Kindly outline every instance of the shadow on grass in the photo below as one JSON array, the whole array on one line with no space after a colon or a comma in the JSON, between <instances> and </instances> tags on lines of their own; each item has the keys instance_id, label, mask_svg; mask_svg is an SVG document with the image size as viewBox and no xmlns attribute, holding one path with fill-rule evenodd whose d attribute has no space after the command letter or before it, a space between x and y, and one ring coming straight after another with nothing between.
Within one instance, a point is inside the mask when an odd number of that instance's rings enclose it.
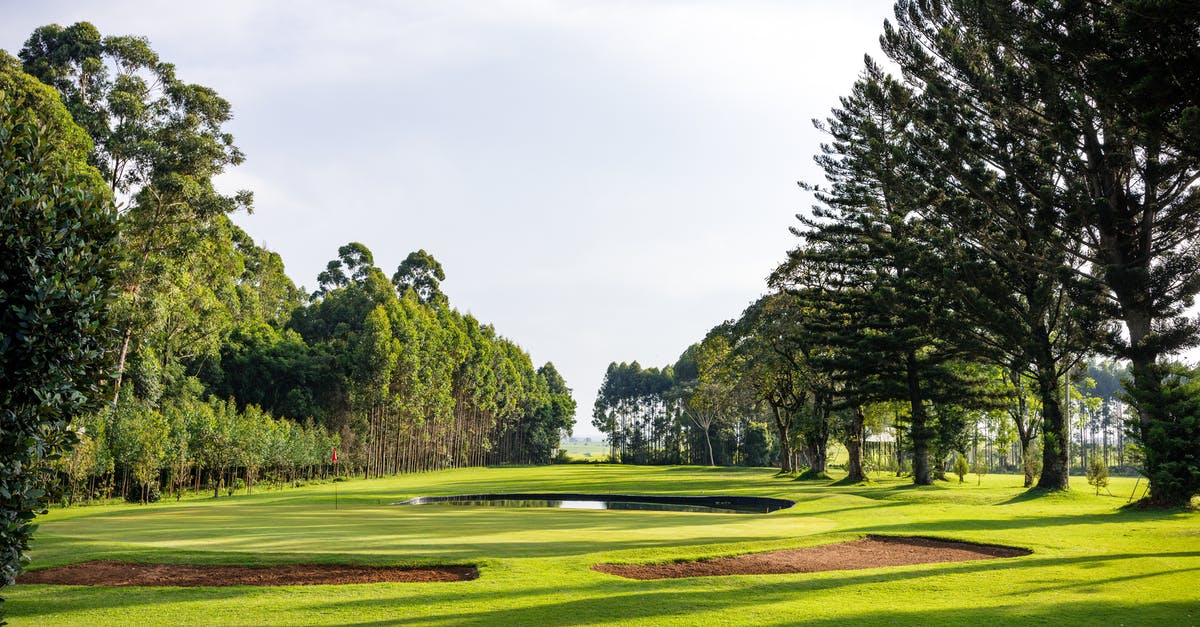
<instances>
[{"instance_id":1,"label":"shadow on grass","mask_svg":"<svg viewBox=\"0 0 1200 627\"><path fill-rule=\"evenodd\" d=\"M770 575L647 581L631 581L604 574L601 581L569 586L571 600L562 600L561 588L553 586L509 592L469 591L465 586L450 592L422 595L419 601L426 607L445 608L441 614L421 617L404 616L407 624L597 624L662 618L687 621L690 614L701 612L720 612L723 617L740 617L739 608L752 609L795 601L806 596L860 586L891 586L900 591L921 578L993 573L1017 568L1068 567L1151 557L1200 557L1200 551L1161 554L1127 554L1070 558L1018 558L925 567L900 567L887 572L838 571L819 578L808 575ZM1106 578L1094 576L1048 588L1028 587L994 599L1020 596L1011 603L995 607L979 607L981 599L968 595L961 596L961 607L923 611L879 610L877 605L863 606L852 603L823 606L831 616L824 621L860 624L1018 623L1032 619L1049 623L1092 624L1101 616L1107 621L1179 623L1196 610L1194 605L1174 602L1150 603L1135 598L1126 603L1096 601L1034 605L1026 600L1027 594L1054 589L1092 589L1104 585L1122 585L1134 580L1176 573L1178 569L1165 570ZM332 602L313 607L313 611L345 613L347 617L394 608L395 600L375 599L340 603ZM778 622L813 621L815 616L778 616ZM465 602L478 609L455 611L456 605ZM759 616L743 622L763 622ZM376 620L355 624L385 624ZM706 622L699 616L695 617L696 624Z\"/></svg>"}]
</instances>

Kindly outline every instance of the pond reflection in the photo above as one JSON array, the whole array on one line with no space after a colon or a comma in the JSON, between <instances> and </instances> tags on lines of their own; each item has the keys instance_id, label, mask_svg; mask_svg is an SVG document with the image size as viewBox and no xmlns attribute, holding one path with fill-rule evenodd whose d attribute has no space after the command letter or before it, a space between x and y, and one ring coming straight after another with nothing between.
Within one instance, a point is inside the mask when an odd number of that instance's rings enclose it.
<instances>
[{"instance_id":1,"label":"pond reflection","mask_svg":"<svg viewBox=\"0 0 1200 627\"><path fill-rule=\"evenodd\" d=\"M534 495L520 494L475 495L418 497L394 504L399 505L442 505L517 508L549 508L603 510L625 510L739 514L765 514L792 506L794 502L781 499L724 496L704 497L680 497L656 496L552 494Z\"/></svg>"}]
</instances>

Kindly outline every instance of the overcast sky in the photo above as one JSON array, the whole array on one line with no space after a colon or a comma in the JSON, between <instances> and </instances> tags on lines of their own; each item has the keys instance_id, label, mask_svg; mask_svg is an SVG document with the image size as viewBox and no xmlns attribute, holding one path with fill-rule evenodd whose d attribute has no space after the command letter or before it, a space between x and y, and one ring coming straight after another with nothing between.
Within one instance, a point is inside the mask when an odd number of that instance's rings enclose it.
<instances>
[{"instance_id":1,"label":"overcast sky","mask_svg":"<svg viewBox=\"0 0 1200 627\"><path fill-rule=\"evenodd\" d=\"M143 35L183 80L210 86L233 104L235 118L229 127L248 160L218 181L223 189L255 192L255 213L234 217L256 240L281 254L294 281L308 287L341 244L360 240L389 275L410 251L425 248L442 263L448 276L442 287L456 308L470 312L528 350L536 364L553 361L573 388L579 405L576 435L593 435L591 408L607 364L615 360L665 366L718 322L734 317L766 289L765 278L795 242L788 229L810 201L794 182L820 176L811 159L821 140L810 119L825 116L856 78L865 52L879 57L877 39L892 0L497 2L74 2L1 0L0 46L15 55L35 26L89 20L105 35Z\"/></svg>"}]
</instances>

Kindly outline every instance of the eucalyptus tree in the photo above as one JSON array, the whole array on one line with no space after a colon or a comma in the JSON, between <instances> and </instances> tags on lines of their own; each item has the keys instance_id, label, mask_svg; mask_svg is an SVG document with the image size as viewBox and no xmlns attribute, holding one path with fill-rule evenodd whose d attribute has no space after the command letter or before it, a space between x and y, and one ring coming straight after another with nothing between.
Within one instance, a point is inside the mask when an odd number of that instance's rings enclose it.
<instances>
[{"instance_id":1,"label":"eucalyptus tree","mask_svg":"<svg viewBox=\"0 0 1200 627\"><path fill-rule=\"evenodd\" d=\"M0 50L0 334L0 490L0 587L12 584L26 561L35 513L45 509L45 495L33 470L74 443L79 433L73 421L100 408L104 384L113 362L111 311L118 275L117 216L112 198L99 173L86 163L91 141L73 121L54 91L23 72L13 58Z\"/></svg>"},{"instance_id":2,"label":"eucalyptus tree","mask_svg":"<svg viewBox=\"0 0 1200 627\"><path fill-rule=\"evenodd\" d=\"M440 282L445 280L445 274L441 265L432 255L423 249L410 253L398 267L392 278L393 283L400 294L410 289L416 293L418 298L422 303L438 305L446 304L446 297L440 290Z\"/></svg>"},{"instance_id":3,"label":"eucalyptus tree","mask_svg":"<svg viewBox=\"0 0 1200 627\"><path fill-rule=\"evenodd\" d=\"M102 37L96 27L82 21L66 28L53 24L36 29L19 53L27 71L59 90L71 114L95 142L90 160L100 171L113 191L129 200L121 214L121 238L126 261L123 273L122 340L118 357L114 399L118 398L129 351L155 318L157 295L207 236L208 230L234 211L251 208L252 194L242 191L229 196L216 191L211 179L244 159L223 126L232 118L231 105L210 88L180 81L172 64L162 61L144 38L129 36Z\"/></svg>"}]
</instances>

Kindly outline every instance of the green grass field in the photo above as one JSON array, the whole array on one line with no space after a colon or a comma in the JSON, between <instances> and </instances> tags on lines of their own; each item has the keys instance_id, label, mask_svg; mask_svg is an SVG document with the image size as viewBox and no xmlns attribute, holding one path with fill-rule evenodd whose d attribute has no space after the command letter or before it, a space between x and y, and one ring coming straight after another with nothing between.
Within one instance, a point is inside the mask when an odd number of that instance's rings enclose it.
<instances>
[{"instance_id":1,"label":"green grass field","mask_svg":"<svg viewBox=\"0 0 1200 627\"><path fill-rule=\"evenodd\" d=\"M769 469L565 465L536 468L471 469L338 484L340 509L334 511L334 484L213 500L203 498L144 506L102 506L55 510L43 518L35 545L35 569L93 559L194 563L342 562L376 564L478 564L482 576L471 582L329 586L189 588L124 588L18 585L6 590L8 616L14 624L133 625L226 624L521 624L724 625L813 623L822 624L1128 624L1195 625L1200 620L1200 515L1194 512L1122 510L1134 481L1114 479L1113 496L1094 496L1081 479L1073 493L1030 498L1014 476L985 475L982 485L949 483L918 489L885 477L868 486L839 486L774 477ZM600 561L637 562L684 559L817 544L854 538L867 533L916 534L1026 547L1035 553L1023 558L820 573L635 581L590 571L588 565ZM493 491L554 491L762 495L797 499L797 507L765 516L655 512L468 508L449 506L394 507L387 503L408 496Z\"/></svg>"},{"instance_id":2,"label":"green grass field","mask_svg":"<svg viewBox=\"0 0 1200 627\"><path fill-rule=\"evenodd\" d=\"M560 444L560 448L565 451L571 459L580 460L599 461L606 460L610 454L610 449L607 443L596 439L590 442L580 441L573 442L564 440Z\"/></svg>"}]
</instances>

